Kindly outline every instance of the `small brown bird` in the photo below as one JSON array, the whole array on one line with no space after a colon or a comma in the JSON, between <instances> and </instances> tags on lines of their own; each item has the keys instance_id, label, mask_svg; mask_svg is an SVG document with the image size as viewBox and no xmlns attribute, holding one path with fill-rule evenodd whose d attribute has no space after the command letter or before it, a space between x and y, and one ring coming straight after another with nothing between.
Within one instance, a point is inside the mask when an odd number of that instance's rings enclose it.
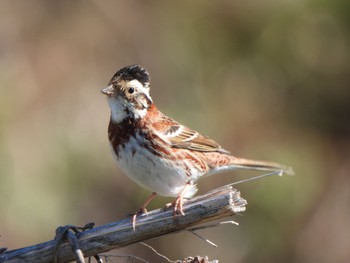
<instances>
[{"instance_id":1,"label":"small brown bird","mask_svg":"<svg viewBox=\"0 0 350 263\"><path fill-rule=\"evenodd\" d=\"M150 201L158 194L165 196L177 197L173 203L175 213L183 214L183 198L191 198L197 190L195 183L200 178L230 170L243 169L263 171L280 171L287 174L293 174L292 168L273 162L258 161L235 157L213 140L179 123L160 112L155 105L150 95L150 77L146 70L137 65L121 68L112 78L107 87L100 91L106 95L111 111L111 116L108 131L109 141L116 161L124 173L140 185L152 191L151 195L142 206L138 213L143 213ZM135 226L137 212L133 218L133 226Z\"/></svg>"}]
</instances>

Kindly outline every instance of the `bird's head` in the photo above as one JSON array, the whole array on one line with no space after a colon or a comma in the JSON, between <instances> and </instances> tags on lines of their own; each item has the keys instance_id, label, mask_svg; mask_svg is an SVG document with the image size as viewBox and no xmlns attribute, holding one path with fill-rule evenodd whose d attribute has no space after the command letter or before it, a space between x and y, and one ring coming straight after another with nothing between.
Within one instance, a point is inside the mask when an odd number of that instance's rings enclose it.
<instances>
[{"instance_id":1,"label":"bird's head","mask_svg":"<svg viewBox=\"0 0 350 263\"><path fill-rule=\"evenodd\" d=\"M107 96L108 101L112 114L112 120L117 123L122 122L124 119L129 118L138 119L144 117L147 113L147 111L152 104L152 100L149 93L150 89L149 85L150 81L149 73L143 68L138 65L131 65L123 68L117 71L110 81L107 87L100 91Z\"/></svg>"}]
</instances>

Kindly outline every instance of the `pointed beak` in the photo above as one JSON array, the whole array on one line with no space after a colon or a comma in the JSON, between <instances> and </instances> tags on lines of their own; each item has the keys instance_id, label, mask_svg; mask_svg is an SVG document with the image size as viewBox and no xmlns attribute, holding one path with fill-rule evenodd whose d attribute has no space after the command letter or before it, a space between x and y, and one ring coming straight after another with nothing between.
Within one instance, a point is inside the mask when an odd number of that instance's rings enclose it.
<instances>
[{"instance_id":1,"label":"pointed beak","mask_svg":"<svg viewBox=\"0 0 350 263\"><path fill-rule=\"evenodd\" d=\"M114 93L115 92L113 86L114 85L110 85L106 87L102 89L101 88L101 93L102 93L108 96L109 97L111 97Z\"/></svg>"}]
</instances>

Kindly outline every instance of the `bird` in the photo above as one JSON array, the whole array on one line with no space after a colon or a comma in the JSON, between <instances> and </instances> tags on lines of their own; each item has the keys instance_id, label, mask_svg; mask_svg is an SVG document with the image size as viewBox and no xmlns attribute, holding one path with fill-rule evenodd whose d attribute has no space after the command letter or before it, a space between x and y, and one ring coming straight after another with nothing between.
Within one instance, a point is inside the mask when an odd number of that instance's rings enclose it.
<instances>
[{"instance_id":1,"label":"bird","mask_svg":"<svg viewBox=\"0 0 350 263\"><path fill-rule=\"evenodd\" d=\"M146 69L136 64L121 68L113 76L106 87L100 91L106 96L111 112L108 128L108 137L111 150L116 162L124 173L135 182L152 192L152 193L133 216L132 223L135 230L137 216L147 211L145 207L158 195L176 198L172 203L174 214L185 215L183 208L184 199L192 198L197 190L196 182L203 177L233 170L242 169L274 172L279 171L286 174L293 174L292 168L275 162L260 161L236 157L220 146L217 142L182 124L164 114L157 108L150 95L150 76Z\"/></svg>"}]
</instances>

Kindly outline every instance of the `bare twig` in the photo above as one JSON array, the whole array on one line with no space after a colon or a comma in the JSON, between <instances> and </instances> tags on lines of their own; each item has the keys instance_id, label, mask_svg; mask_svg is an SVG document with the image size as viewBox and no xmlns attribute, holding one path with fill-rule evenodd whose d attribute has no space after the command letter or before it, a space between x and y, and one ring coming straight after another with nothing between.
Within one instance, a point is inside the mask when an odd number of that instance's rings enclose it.
<instances>
[{"instance_id":1,"label":"bare twig","mask_svg":"<svg viewBox=\"0 0 350 263\"><path fill-rule=\"evenodd\" d=\"M238 227L239 223L236 222L231 220L232 221L226 221L218 222L213 224L209 224L203 225L197 227L193 227L186 230L192 231L195 231L205 229L221 226L220 225L228 224L237 225Z\"/></svg>"},{"instance_id":2,"label":"bare twig","mask_svg":"<svg viewBox=\"0 0 350 263\"><path fill-rule=\"evenodd\" d=\"M194 231L210 228L217 227L221 225L228 224L240 225L237 222L233 221L223 221L225 222L220 222L208 225L206 225L190 228L186 230L190 232L190 233L196 236L209 244L215 247L219 247L216 244L209 240L210 239L205 238Z\"/></svg>"},{"instance_id":3,"label":"bare twig","mask_svg":"<svg viewBox=\"0 0 350 263\"><path fill-rule=\"evenodd\" d=\"M107 262L111 259L109 258L125 258L133 260L137 260L141 262L148 263L149 263L148 261L142 258L132 255L126 254L127 255L119 254L101 254L101 257L104 257L106 262Z\"/></svg>"},{"instance_id":4,"label":"bare twig","mask_svg":"<svg viewBox=\"0 0 350 263\"><path fill-rule=\"evenodd\" d=\"M140 242L140 244L148 248L153 251L156 255L166 260L167 262L172 263L176 263L176 261L171 260L164 255L160 253L155 249L151 246L143 242Z\"/></svg>"},{"instance_id":5,"label":"bare twig","mask_svg":"<svg viewBox=\"0 0 350 263\"><path fill-rule=\"evenodd\" d=\"M54 248L54 263L57 263L57 251L60 244L64 239L67 239L70 244L75 257L77 263L85 263L83 254L79 246L77 238L75 234L84 231L88 229L92 229L94 227L94 223L89 223L82 227L78 227L70 225L69 225L62 227L58 227L56 230L56 234L55 238L56 244Z\"/></svg>"},{"instance_id":6,"label":"bare twig","mask_svg":"<svg viewBox=\"0 0 350 263\"><path fill-rule=\"evenodd\" d=\"M236 214L245 211L246 201L240 197L240 193L230 186L225 186L214 190L204 195L196 197L187 201L184 205L185 216L178 216L174 222L173 212L170 208L166 210L162 209L151 211L146 215L139 215L135 232L133 229L130 218L125 219L109 224L98 227L76 234L79 246L85 257L88 257L117 248L140 242L148 239L178 231L184 230L193 226ZM56 242L53 240L47 242L19 249L6 251L0 254L0 262L54 262L54 250ZM68 262L74 260L74 255L68 242L63 242L58 249L58 262Z\"/></svg>"},{"instance_id":7,"label":"bare twig","mask_svg":"<svg viewBox=\"0 0 350 263\"><path fill-rule=\"evenodd\" d=\"M212 246L217 247L215 248L219 247L214 243L208 239L203 237L194 231L192 230L188 230L190 233L196 236L206 242Z\"/></svg>"}]
</instances>

